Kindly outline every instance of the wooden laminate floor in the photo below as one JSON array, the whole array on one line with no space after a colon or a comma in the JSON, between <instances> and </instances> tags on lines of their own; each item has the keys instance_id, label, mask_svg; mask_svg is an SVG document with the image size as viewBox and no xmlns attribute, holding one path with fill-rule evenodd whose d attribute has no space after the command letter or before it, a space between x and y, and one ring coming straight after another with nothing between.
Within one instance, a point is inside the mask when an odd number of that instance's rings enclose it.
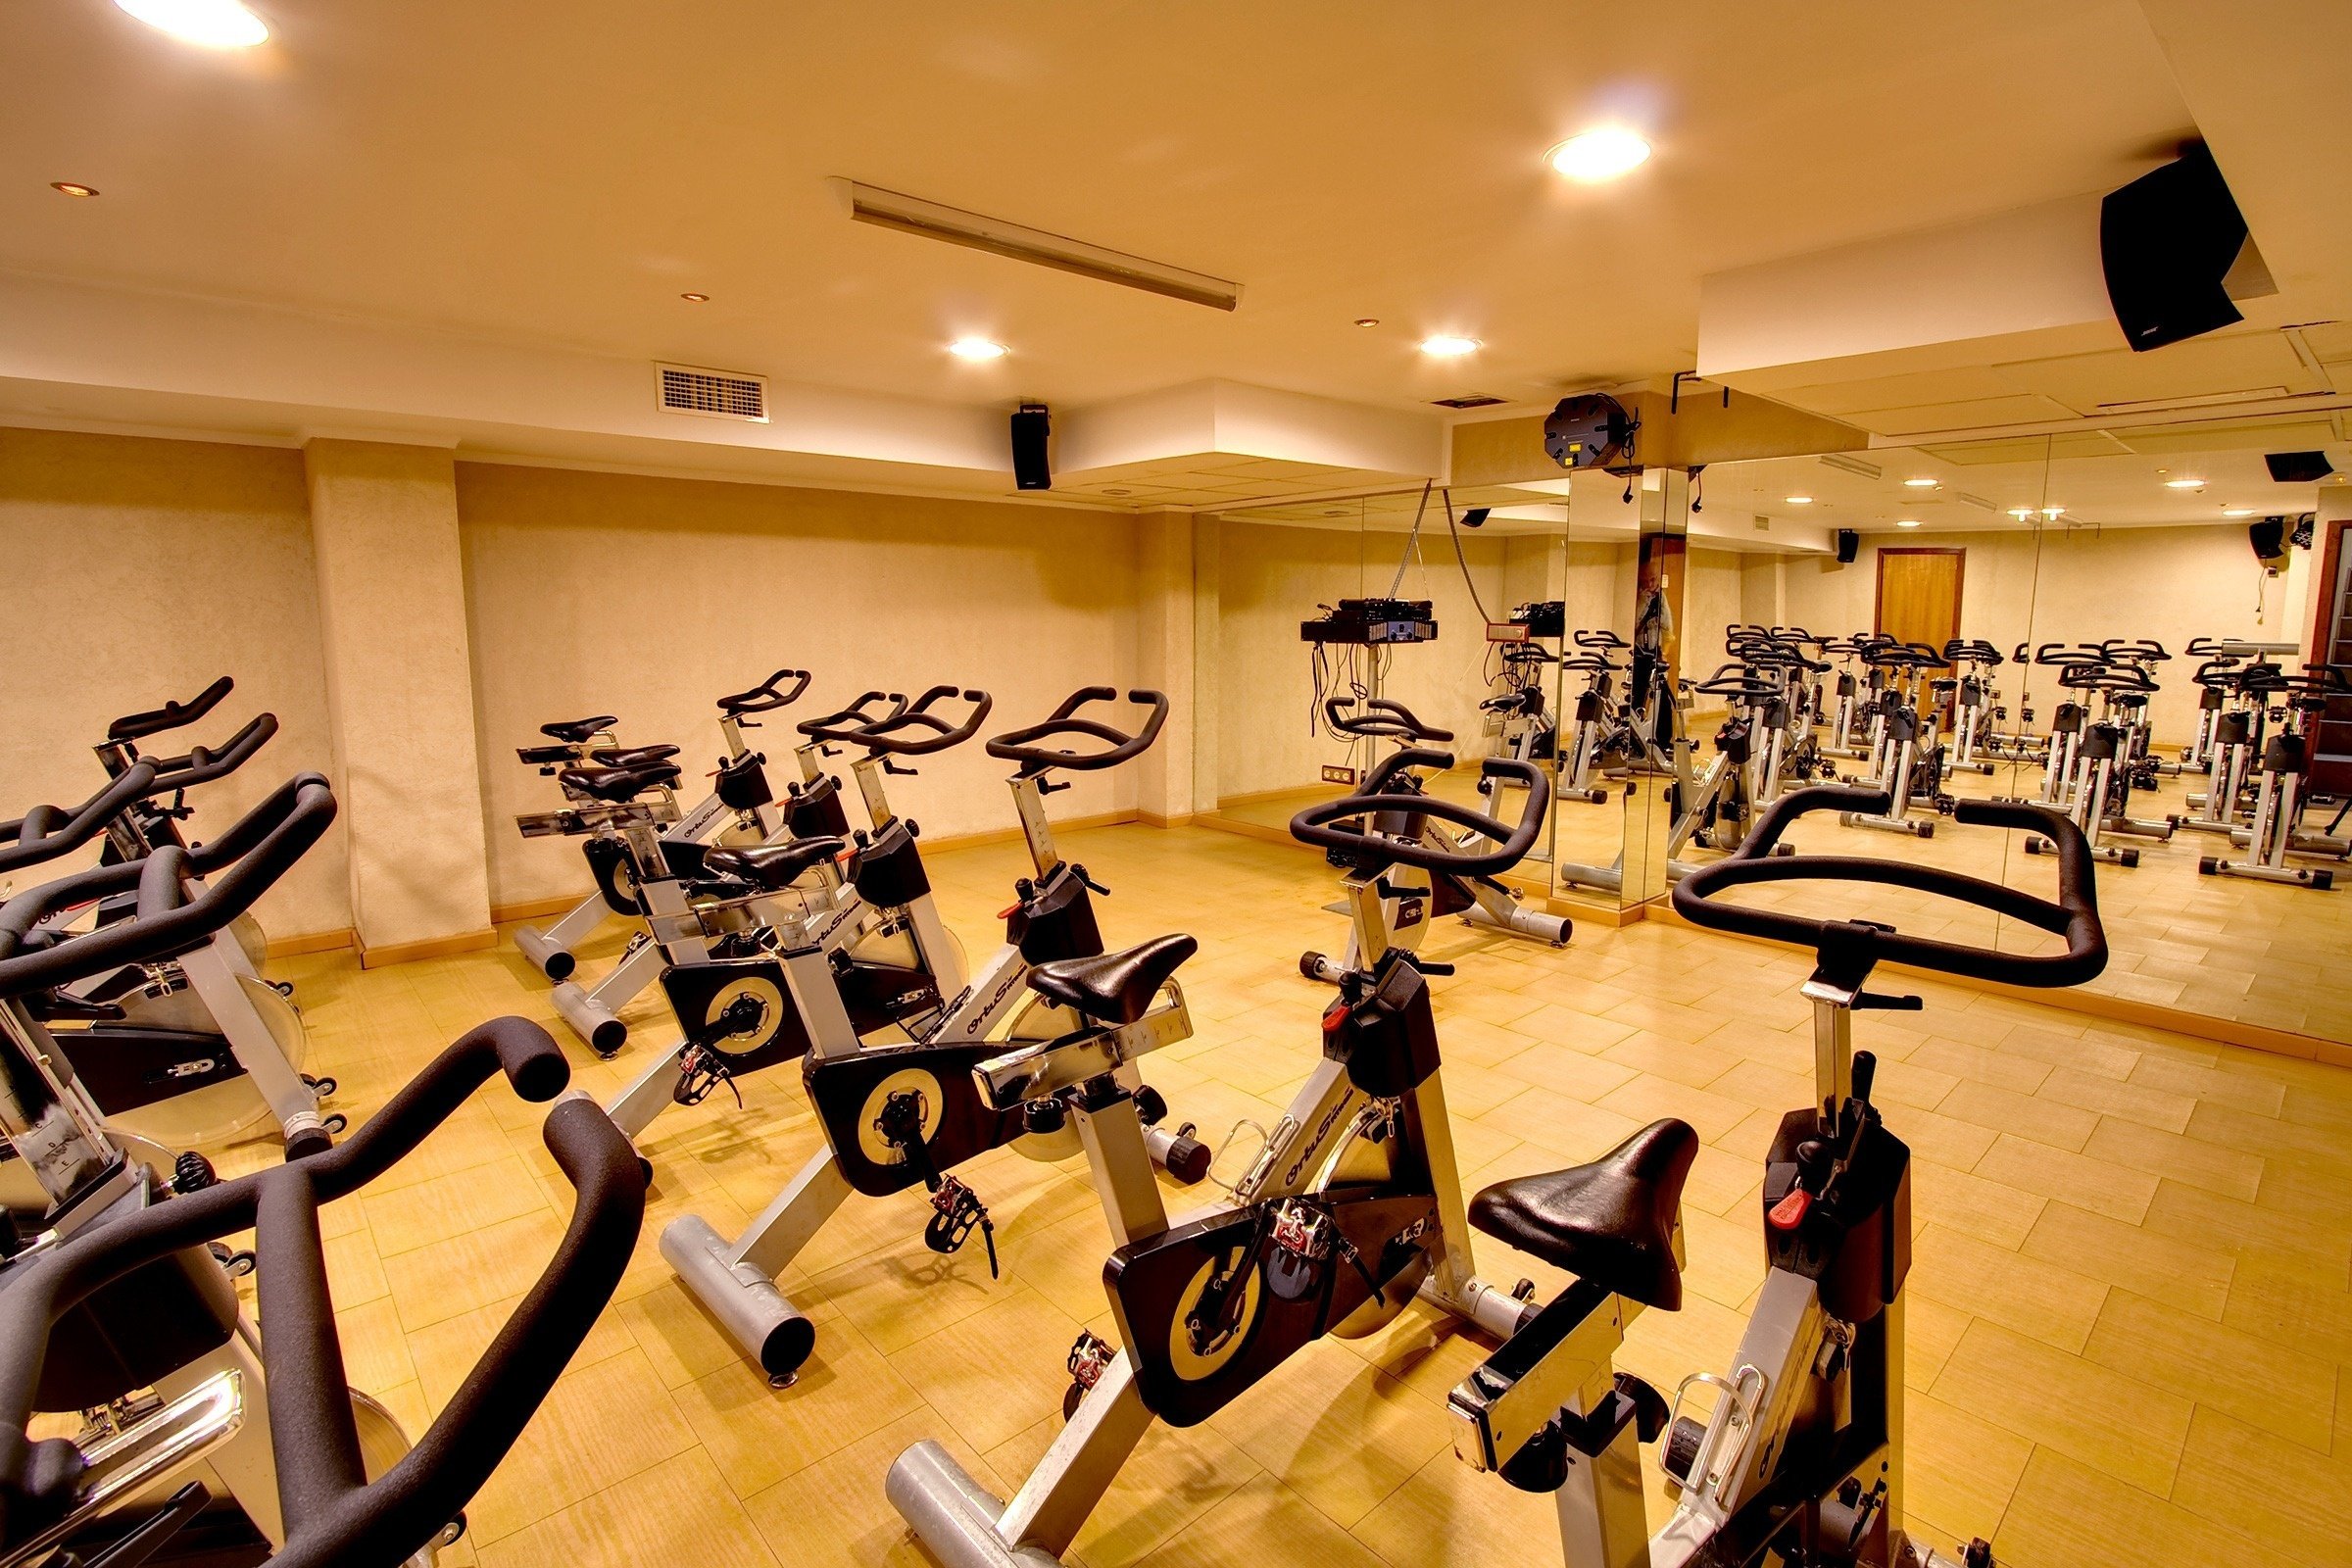
<instances>
[{"instance_id":1,"label":"wooden laminate floor","mask_svg":"<svg viewBox=\"0 0 2352 1568\"><path fill-rule=\"evenodd\" d=\"M1880 1102L1915 1153L1915 1260L1908 1297L1909 1512L1937 1541L1990 1535L2006 1564L2057 1568L2176 1560L2248 1565L2352 1563L2352 1073L1932 985L1921 1015L1863 1014L1857 1040L1881 1055ZM709 1568L921 1562L881 1490L890 1459L918 1438L940 1437L979 1478L1009 1491L1058 1430L1064 1354L1080 1327L1111 1332L1099 1275L1108 1239L1083 1172L997 1153L963 1170L995 1214L1005 1273L993 1281L979 1246L943 1260L921 1247L922 1196L850 1204L786 1279L819 1325L818 1356L793 1390L771 1393L673 1281L655 1245L661 1225L691 1210L732 1235L820 1143L794 1071L661 1118L644 1145L660 1173L637 1261L582 1354L476 1504L454 1559L504 1568ZM1687 1371L1725 1368L1760 1276L1758 1159L1781 1111L1809 1098L1810 1036L1799 956L1654 923L1581 930L1565 952L1446 929L1430 945L1461 967L1438 985L1446 1090L1466 1187L1593 1156L1653 1116L1681 1115L1706 1140L1686 1195L1688 1305L1636 1321L1622 1362L1669 1392ZM1547 1502L1471 1472L1452 1455L1442 1398L1484 1351L1417 1306L1367 1341L1317 1344L1208 1424L1151 1437L1077 1544L1086 1563L1369 1565L1557 1560ZM332 1276L354 1380L421 1428L545 1260L569 1203L528 1107L490 1090L389 1179L328 1211ZM1130 827L1066 833L1062 848L1112 888L1100 916L1114 945L1180 928L1203 943L1182 975L1199 1031L1146 1064L1178 1111L1219 1142L1242 1119L1270 1125L1313 1059L1323 990L1297 973L1299 950L1341 942L1332 876L1311 855L1210 830ZM504 1010L548 1017L544 983L510 950L365 973L341 956L291 961L319 1067L341 1078L340 1106L364 1113L463 1028ZM1017 844L934 855L942 905L975 956L989 953ZM609 1065L575 1050L578 1083L606 1097L672 1028L657 1000L631 1009L639 1040ZM1502 1280L1545 1271L1480 1241L1481 1271Z\"/></svg>"}]
</instances>

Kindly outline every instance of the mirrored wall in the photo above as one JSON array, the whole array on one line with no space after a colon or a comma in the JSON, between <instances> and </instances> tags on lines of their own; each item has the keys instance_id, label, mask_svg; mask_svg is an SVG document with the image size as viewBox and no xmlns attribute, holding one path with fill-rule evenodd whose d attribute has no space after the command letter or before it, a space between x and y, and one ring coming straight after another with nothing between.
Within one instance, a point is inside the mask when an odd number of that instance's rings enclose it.
<instances>
[{"instance_id":1,"label":"mirrored wall","mask_svg":"<svg viewBox=\"0 0 2352 1568\"><path fill-rule=\"evenodd\" d=\"M1525 756L1547 771L1553 806L1518 885L1603 921L1738 843L1777 793L1812 781L1869 783L1890 792L1886 808L1808 819L1789 837L1803 851L1896 856L2052 894L2057 866L2040 835L1984 818L1986 804L2025 800L2065 809L2089 831L2115 957L2091 992L2256 1029L2352 1044L2352 553L2344 548L2352 457L2330 423L2209 420L1719 465L1695 471L1582 472L1536 484L1448 494L1436 488L1237 511L1219 518L1219 814L1272 832L1414 740L1394 726L1349 726L1381 703L1457 764L1428 773L1430 790L1512 816L1516 801L1481 777L1485 758ZM1302 624L1358 600L1425 604L1436 634L1384 643L1303 639ZM1884 912L1909 930L2055 952L2047 933L1890 893ZM1844 895L1757 889L1757 901Z\"/></svg>"}]
</instances>

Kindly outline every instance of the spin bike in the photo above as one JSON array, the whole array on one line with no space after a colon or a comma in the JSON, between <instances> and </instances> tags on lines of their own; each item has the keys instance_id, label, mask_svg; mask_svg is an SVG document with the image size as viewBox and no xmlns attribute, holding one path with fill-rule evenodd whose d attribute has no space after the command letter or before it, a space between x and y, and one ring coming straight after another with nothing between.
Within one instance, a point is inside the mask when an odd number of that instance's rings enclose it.
<instances>
[{"instance_id":1,"label":"spin bike","mask_svg":"<svg viewBox=\"0 0 2352 1568\"><path fill-rule=\"evenodd\" d=\"M256 929L246 917L182 948L79 977L74 984L24 999L24 1006L47 1026L94 1103L122 1129L172 1150L217 1146L272 1123L291 1160L325 1150L346 1122L319 1105L337 1087L333 1079L306 1075L307 1031L286 991L258 974L240 932ZM177 836L184 806L155 807L152 801L234 769L274 732L276 722L265 713L225 750L164 760L188 765L168 774L144 758L132 762L96 796L69 812L44 805L1 828L0 871L54 862L104 834L102 867L128 864L169 848L182 856L193 876L233 861L267 836L298 855L317 843L336 815L335 801L318 774L297 774L220 835L191 851ZM58 941L79 932L111 930L138 912L127 887L55 912L40 941Z\"/></svg>"},{"instance_id":2,"label":"spin bike","mask_svg":"<svg viewBox=\"0 0 2352 1568\"><path fill-rule=\"evenodd\" d=\"M1458 913L1470 927L1532 939L1556 948L1565 946L1573 930L1571 918L1526 908L1519 894L1491 874L1464 876L1433 873L1407 862L1378 878L1384 921L1382 938L1367 949L1354 948L1355 926L1350 926L1351 947L1340 961L1312 950L1301 955L1298 968L1306 978L1334 984L1361 965L1362 953L1419 949L1433 920ZM1455 757L1420 743L1451 741L1452 733L1425 724L1400 703L1373 697L1358 713L1353 698L1328 698L1324 711L1331 731L1375 747L1382 741L1395 742L1400 749L1373 766L1359 790L1360 794L1427 798L1427 776L1450 770ZM1453 835L1424 812L1406 812L1374 820L1371 831L1384 838L1427 836L1444 848L1453 847ZM1527 759L1492 759L1482 770L1477 793L1488 803L1537 769ZM1335 849L1327 857L1336 867L1352 871L1358 862ZM1346 900L1330 907L1336 912L1352 913ZM1496 768L1496 761L1517 761L1515 768Z\"/></svg>"},{"instance_id":3,"label":"spin bike","mask_svg":"<svg viewBox=\"0 0 2352 1568\"><path fill-rule=\"evenodd\" d=\"M256 1562L287 1568L426 1568L464 1530L464 1509L522 1432L612 1297L629 1259L642 1214L646 1179L631 1149L590 1102L568 1095L551 1109L543 1133L558 1167L578 1193L566 1235L539 1280L413 1449L395 1420L371 1397L346 1387L318 1208L381 1177L501 1070L524 1101L546 1102L564 1091L568 1070L543 1030L517 1017L469 1031L335 1150L222 1184L199 1156L185 1156L166 1175L111 1137L69 1061L25 1004L112 969L160 961L224 932L300 854L302 813L332 809L324 781L309 775L288 817L229 855L169 847L20 895L0 910L0 1131L39 1180L46 1207L35 1222L10 1228L0 1265L0 1566ZM244 1311L215 1248L222 1239L255 1229L259 1311L269 1320L266 1343ZM61 933L52 922L89 900L131 896L132 912L97 929ZM35 1412L83 1412L80 1435L30 1441L25 1427Z\"/></svg>"},{"instance_id":4,"label":"spin bike","mask_svg":"<svg viewBox=\"0 0 2352 1568\"><path fill-rule=\"evenodd\" d=\"M2063 668L2058 681L2067 690L2101 696L2103 712L2071 732L2075 773L2064 789L2065 812L2084 834L2091 858L2103 863L2134 869L2140 862L2140 850L2104 842L2110 833L2169 841L2175 828L2172 820L2152 821L2130 817L2129 806L2136 775L2131 765L2134 729L2123 716L2127 700L2135 699L2141 708L2155 687L2146 669L2132 664L2082 663ZM2048 840L2030 835L2024 843L2028 855L2048 852Z\"/></svg>"},{"instance_id":5,"label":"spin bike","mask_svg":"<svg viewBox=\"0 0 2352 1568\"><path fill-rule=\"evenodd\" d=\"M1889 677L1877 694L1876 743L1870 783L1886 792L1888 807L1882 812L1850 810L1839 813L1840 824L1909 834L1923 839L1934 837L1936 817L1912 815L1915 806L1924 803L1945 816L1953 810L1954 798L1942 790L1944 754L1939 721L1932 705L1921 702L1921 690L1928 669L1948 667L1943 654L1924 644L1905 644L1888 639L1862 652L1863 661Z\"/></svg>"},{"instance_id":6,"label":"spin bike","mask_svg":"<svg viewBox=\"0 0 2352 1568\"><path fill-rule=\"evenodd\" d=\"M777 1388L789 1386L814 1348L814 1326L782 1295L776 1280L853 1192L879 1199L921 1185L932 1199L923 1238L933 1252L952 1254L978 1232L997 1272L993 1222L977 1192L952 1171L982 1153L1008 1145L1029 1158L1057 1161L1080 1152L1066 1119L1026 1107L990 1105L978 1094L973 1066L1020 1043L1064 1040L1094 1029L1083 985L1042 980L1049 969L1094 979L1137 1000L1134 1013L1117 1021L1166 1045L1191 1033L1180 996L1144 1018L1160 983L1137 981L1127 954L1104 954L1090 895L1106 891L1055 851L1044 806L1055 771L1102 771L1141 756L1158 736L1169 708L1162 693L1139 689L1125 695L1150 716L1131 734L1086 711L1119 697L1110 686L1073 692L1047 719L989 740L989 755L1018 764L1008 780L1034 871L1016 882L1003 949L928 1021L908 1024L906 1043L865 1044L854 1026L822 950L784 943L778 952L717 970L691 1052L754 1049L796 1057L827 1143L734 1242L725 1241L701 1215L685 1214L664 1229L660 1248L681 1281ZM1149 1158L1188 1184L1206 1175L1209 1153L1189 1126L1163 1129L1165 1102L1129 1067L1119 1081L1142 1110ZM732 1021L743 1037L730 1045L722 1033ZM713 1070L690 1054L687 1072Z\"/></svg>"},{"instance_id":7,"label":"spin bike","mask_svg":"<svg viewBox=\"0 0 2352 1568\"><path fill-rule=\"evenodd\" d=\"M1060 1557L1153 1420L1187 1428L1206 1420L1319 1337L1371 1334L1417 1298L1499 1336L1514 1332L1531 1309L1522 1298L1476 1278L1441 1079L1439 1044L1425 975L1450 972L1398 949L1378 950L1385 928L1380 882L1391 865L1460 878L1507 871L1537 840L1548 801L1544 774L1528 764L1497 759L1487 765L1516 773L1527 794L1516 828L1461 805L1411 794L1356 794L1307 808L1292 820L1294 837L1359 861L1347 886L1364 965L1347 974L1321 1021L1322 1058L1224 1205L1171 1224L1147 1162L1137 1101L1114 1074L1159 1041L1141 1037L1152 997L1195 949L1190 937L1165 937L1100 965L1046 964L1030 980L1043 993L1070 999L1098 1027L980 1062L974 1070L988 1103L1004 1111L1074 1122L1117 1245L1102 1273L1123 1349L1084 1333L1068 1356L1073 1379L1066 1425L1011 1500L1000 1503L932 1440L915 1444L891 1466L885 1490L925 1545L948 1568L1048 1568ZM1379 835L1373 824L1399 814L1426 814L1449 825L1447 838Z\"/></svg>"},{"instance_id":8,"label":"spin bike","mask_svg":"<svg viewBox=\"0 0 2352 1568\"><path fill-rule=\"evenodd\" d=\"M1952 1561L1904 1528L1904 1283L1911 1256L1909 1152L1871 1101L1876 1057L1852 1049L1855 1011L1920 1009L1921 999L1866 990L1880 962L2028 987L2077 986L2100 974L2108 957L2085 842L2072 821L2038 807L1961 801L1960 821L2039 832L2057 846L2061 885L2054 905L2008 887L1911 862L1829 857L1771 858L1784 828L1810 810L1884 810L1859 790L1819 787L1784 796L1739 854L1688 876L1673 891L1676 912L1693 924L1814 950L1817 967L1802 988L1815 1008L1815 1102L1785 1114L1766 1158L1759 1216L1769 1269L1729 1373L1687 1376L1673 1400L1611 1363L1630 1320L1645 1307L1671 1311L1682 1305L1680 1196L1700 1141L1681 1120L1657 1121L1592 1163L1491 1186L1469 1203L1471 1225L1575 1276L1448 1396L1457 1455L1521 1490L1554 1496L1567 1568L1800 1563L1809 1568L1948 1568ZM1876 920L1823 920L1718 900L1736 887L1801 881L1863 881L1948 898L2064 937L2064 954L2031 957L1897 933ZM1675 1512L1653 1538L1646 1522L1639 1444L1658 1440ZM1977 1539L1964 1551L1965 1568L1992 1568L1991 1546Z\"/></svg>"},{"instance_id":9,"label":"spin bike","mask_svg":"<svg viewBox=\"0 0 2352 1568\"><path fill-rule=\"evenodd\" d=\"M755 688L719 699L720 729L727 754L719 760L712 794L663 828L662 839L676 845L700 845L756 830L761 837L773 828L767 808L772 801L762 769L764 758L754 756L741 731L760 726L752 715L783 709L799 699L811 679L806 670L780 669ZM647 912L643 894L634 881L632 858L610 836L591 836L583 847L597 889L548 928L519 927L514 933L515 947L552 981L570 979L577 967L576 951L610 918L638 919ZM672 761L680 750L668 744L634 747L592 744L613 719L601 715L541 726L555 744L517 749L519 760L558 779L568 802L583 803L598 799L566 776L582 767L632 768ZM651 974L617 978L637 957L647 938L638 931L613 974L591 993L611 1011L624 1005L651 981Z\"/></svg>"},{"instance_id":10,"label":"spin bike","mask_svg":"<svg viewBox=\"0 0 2352 1568\"><path fill-rule=\"evenodd\" d=\"M2302 817L2311 796L2309 785L2314 735L2330 700L2352 695L2352 665L2309 663L2300 675L2291 676L2272 665L2257 666L2268 673L2250 674L2244 690L2263 704L2277 727L2261 742L2253 807L2248 825L2230 832L2230 842L2253 852L2251 860L2211 856L2200 858L2199 873L2268 881L2314 890L2328 890L2334 886L2334 870L2290 862L2289 855L2342 860L2352 856L2352 841L2302 829ZM2240 745L2241 756L2252 752L2251 743Z\"/></svg>"}]
</instances>

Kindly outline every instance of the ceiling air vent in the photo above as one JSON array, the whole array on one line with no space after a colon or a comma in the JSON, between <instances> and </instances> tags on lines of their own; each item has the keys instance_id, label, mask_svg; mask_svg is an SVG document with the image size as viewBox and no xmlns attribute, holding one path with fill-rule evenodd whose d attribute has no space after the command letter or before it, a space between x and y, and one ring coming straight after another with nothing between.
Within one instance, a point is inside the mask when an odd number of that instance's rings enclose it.
<instances>
[{"instance_id":1,"label":"ceiling air vent","mask_svg":"<svg viewBox=\"0 0 2352 1568\"><path fill-rule=\"evenodd\" d=\"M661 364L659 370L659 406L668 412L766 423L765 379L755 375Z\"/></svg>"},{"instance_id":2,"label":"ceiling air vent","mask_svg":"<svg viewBox=\"0 0 2352 1568\"><path fill-rule=\"evenodd\" d=\"M1455 410L1468 410L1503 405L1507 400L1499 397L1485 395L1470 395L1466 396L1433 400L1433 405Z\"/></svg>"}]
</instances>

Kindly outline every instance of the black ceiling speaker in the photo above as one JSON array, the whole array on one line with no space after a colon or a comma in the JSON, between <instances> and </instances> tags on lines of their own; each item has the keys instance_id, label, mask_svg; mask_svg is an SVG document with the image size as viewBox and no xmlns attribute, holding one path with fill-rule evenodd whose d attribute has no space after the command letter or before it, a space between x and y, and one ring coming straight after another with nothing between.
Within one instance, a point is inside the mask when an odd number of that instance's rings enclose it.
<instances>
[{"instance_id":1,"label":"black ceiling speaker","mask_svg":"<svg viewBox=\"0 0 2352 1568\"><path fill-rule=\"evenodd\" d=\"M2271 516L2249 524L2247 529L2250 547L2257 558L2266 563L2278 564L2286 554L2285 537L2285 519L2281 516Z\"/></svg>"},{"instance_id":2,"label":"black ceiling speaker","mask_svg":"<svg viewBox=\"0 0 2352 1568\"><path fill-rule=\"evenodd\" d=\"M1477 507L1466 510L1461 518L1461 526L1474 529L1484 526L1491 514L1492 509L1488 507Z\"/></svg>"},{"instance_id":3,"label":"black ceiling speaker","mask_svg":"<svg viewBox=\"0 0 2352 1568\"><path fill-rule=\"evenodd\" d=\"M1016 487L1021 490L1048 490L1052 488L1049 455L1050 412L1046 405L1023 403L1010 417L1010 441Z\"/></svg>"},{"instance_id":4,"label":"black ceiling speaker","mask_svg":"<svg viewBox=\"0 0 2352 1568\"><path fill-rule=\"evenodd\" d=\"M1562 399L1544 421L1544 450L1552 460L1565 468L1600 468L1616 471L1630 464L1634 436L1640 424L1615 398L1603 393L1586 393Z\"/></svg>"},{"instance_id":5,"label":"black ceiling speaker","mask_svg":"<svg viewBox=\"0 0 2352 1568\"><path fill-rule=\"evenodd\" d=\"M2332 465L2322 451L2266 454L2265 460L2272 480L2277 483L2315 483L2333 471Z\"/></svg>"},{"instance_id":6,"label":"black ceiling speaker","mask_svg":"<svg viewBox=\"0 0 2352 1568\"><path fill-rule=\"evenodd\" d=\"M2242 320L2224 284L2248 240L2248 228L2207 147L2198 142L2189 144L2175 161L2105 196L2100 220L2101 259L2111 305L2132 351L2147 351Z\"/></svg>"},{"instance_id":7,"label":"black ceiling speaker","mask_svg":"<svg viewBox=\"0 0 2352 1568\"><path fill-rule=\"evenodd\" d=\"M1849 564L1855 562L1858 556L1860 537L1858 531L1851 529L1838 529L1836 536L1838 562L1842 564Z\"/></svg>"}]
</instances>

